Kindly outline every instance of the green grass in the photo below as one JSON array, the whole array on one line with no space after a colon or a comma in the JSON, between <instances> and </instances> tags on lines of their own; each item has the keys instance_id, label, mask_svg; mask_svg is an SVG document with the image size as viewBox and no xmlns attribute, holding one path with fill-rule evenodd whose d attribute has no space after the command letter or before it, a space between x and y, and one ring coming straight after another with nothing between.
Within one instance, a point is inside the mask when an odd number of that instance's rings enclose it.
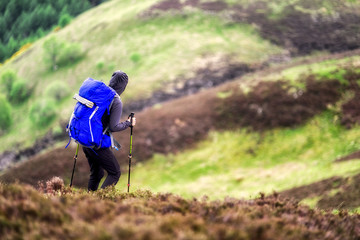
<instances>
[{"instance_id":1,"label":"green grass","mask_svg":"<svg viewBox=\"0 0 360 240\"><path fill-rule=\"evenodd\" d=\"M104 3L82 14L60 31L52 33L36 42L24 53L10 62L0 67L0 73L9 68L16 69L18 75L35 86L33 97L20 107L16 107L14 114L14 124L9 134L0 137L2 143L0 151L6 150L18 143L23 146L29 146L48 130L58 125L60 120L64 121L70 116L74 103L70 96L67 101L58 104L58 119L44 129L39 126L32 126L28 120L28 110L37 99L45 97L44 89L52 82L62 80L75 93L83 81L89 76L108 82L113 71L119 69L127 72L130 78L130 83L122 98L125 103L135 99L149 97L154 90L162 88L164 83L173 81L181 75L182 79L193 76L197 69L205 66L211 62L216 62L230 56L235 61L251 64L265 62L270 55L278 53L282 50L262 39L252 26L239 24L231 24L217 16L208 14L195 10L191 10L183 14L173 15L166 15L159 17L142 17L141 13L157 1L153 0L139 1L123 0L115 0ZM84 58L72 65L62 67L53 72L44 60L43 42L53 36L71 42L75 42L80 44L85 54Z\"/></svg>"},{"instance_id":2,"label":"green grass","mask_svg":"<svg viewBox=\"0 0 360 240\"><path fill-rule=\"evenodd\" d=\"M333 123L334 118L330 113L325 113L320 116L316 117L303 126L295 129L280 129L268 131L262 135L247 132L242 130L211 133L207 139L199 144L195 148L176 155L156 155L149 161L143 164L139 163L132 169L131 180L133 189L141 189L148 188L153 191L170 192L187 197L198 197L206 195L213 199L218 199L226 196L246 198L255 197L261 192L269 193L307 184L334 176L350 176L360 172L359 160L336 163L332 162L336 159L359 149L360 141L358 137L360 133L360 128L356 127L351 130L345 130L340 126ZM127 177L123 175L118 185L120 189L126 186ZM136 148L133 153L136 157Z\"/></svg>"}]
</instances>

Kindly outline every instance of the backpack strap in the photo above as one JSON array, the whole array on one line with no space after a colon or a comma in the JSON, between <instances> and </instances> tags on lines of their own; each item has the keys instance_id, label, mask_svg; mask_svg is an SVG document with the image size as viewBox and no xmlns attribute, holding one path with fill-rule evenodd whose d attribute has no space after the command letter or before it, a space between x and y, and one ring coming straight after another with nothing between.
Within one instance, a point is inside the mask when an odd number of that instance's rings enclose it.
<instances>
[{"instance_id":1,"label":"backpack strap","mask_svg":"<svg viewBox=\"0 0 360 240\"><path fill-rule=\"evenodd\" d=\"M66 132L68 132L70 137L71 137L70 129L70 125L74 115L74 112L72 112L72 113L69 120L68 124L66 128Z\"/></svg>"},{"instance_id":2,"label":"backpack strap","mask_svg":"<svg viewBox=\"0 0 360 240\"><path fill-rule=\"evenodd\" d=\"M65 148L67 148L71 142L71 134L70 127L71 121L74 115L74 113L73 111L69 120L69 122L66 128L66 132L68 132L69 137L69 141Z\"/></svg>"},{"instance_id":3,"label":"backpack strap","mask_svg":"<svg viewBox=\"0 0 360 240\"><path fill-rule=\"evenodd\" d=\"M116 94L112 100L107 110L108 110L108 114L110 114L110 110L113 104L116 97L120 99L121 99L119 95L116 93Z\"/></svg>"},{"instance_id":4,"label":"backpack strap","mask_svg":"<svg viewBox=\"0 0 360 240\"><path fill-rule=\"evenodd\" d=\"M121 145L117 142L112 133L109 129L109 126L107 126L103 132L103 136L104 134L108 134L110 137L111 143L111 147L116 150L119 150L121 147ZM119 95L116 92L116 94L112 100L107 110L108 110L108 114L110 114L110 110L114 102L115 98L117 98L121 99Z\"/></svg>"}]
</instances>

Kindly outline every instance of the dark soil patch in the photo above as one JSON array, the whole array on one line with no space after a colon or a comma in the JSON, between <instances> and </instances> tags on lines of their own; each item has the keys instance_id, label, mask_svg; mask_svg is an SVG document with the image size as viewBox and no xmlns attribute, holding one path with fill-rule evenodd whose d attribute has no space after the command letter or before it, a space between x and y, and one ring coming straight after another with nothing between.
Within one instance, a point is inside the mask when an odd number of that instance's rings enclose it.
<instances>
[{"instance_id":1,"label":"dark soil patch","mask_svg":"<svg viewBox=\"0 0 360 240\"><path fill-rule=\"evenodd\" d=\"M199 8L206 11L217 12L223 11L224 10L228 8L228 4L222 1L213 1L211 2L204 2L200 3Z\"/></svg>"},{"instance_id":2,"label":"dark soil patch","mask_svg":"<svg viewBox=\"0 0 360 240\"><path fill-rule=\"evenodd\" d=\"M344 77L349 83L348 89L351 90L354 95L354 97L347 102L342 105L342 118L341 123L348 128L349 128L356 124L360 124L360 81L360 72L355 69L348 69L348 70Z\"/></svg>"},{"instance_id":3,"label":"dark soil patch","mask_svg":"<svg viewBox=\"0 0 360 240\"><path fill-rule=\"evenodd\" d=\"M158 10L159 11L179 10L181 10L182 9L184 5L179 1L181 0L164 0L166 1L162 1L152 6L149 10L151 12Z\"/></svg>"},{"instance_id":4,"label":"dark soil patch","mask_svg":"<svg viewBox=\"0 0 360 240\"><path fill-rule=\"evenodd\" d=\"M356 175L357 176L342 179L343 184L338 188L339 191L334 195L326 195L321 198L317 204L318 207L324 209L332 208L343 209L347 209L356 208L360 206L360 190L359 186L360 182L360 174Z\"/></svg>"},{"instance_id":5,"label":"dark soil patch","mask_svg":"<svg viewBox=\"0 0 360 240\"><path fill-rule=\"evenodd\" d=\"M350 154L346 156L336 159L335 162L339 162L348 161L356 159L360 159L360 151L356 151L356 152Z\"/></svg>"},{"instance_id":6,"label":"dark soil patch","mask_svg":"<svg viewBox=\"0 0 360 240\"><path fill-rule=\"evenodd\" d=\"M324 196L330 192L331 190L336 189L343 185L346 181L341 177L331 177L331 178L323 180L310 184L298 187L293 188L279 193L281 196L295 199L299 201L300 201L306 198L311 198L319 196Z\"/></svg>"},{"instance_id":7,"label":"dark soil patch","mask_svg":"<svg viewBox=\"0 0 360 240\"><path fill-rule=\"evenodd\" d=\"M165 0L156 4L142 14L145 16L155 16L164 12L176 10L178 12L182 12L185 7L189 6L211 12L216 13L228 11L227 17L230 16L234 23L247 23L257 26L262 36L277 44L282 46L290 51L292 55L305 55L315 51L341 52L356 49L360 47L360 28L358 23L360 22L360 11L359 7L355 7L341 0L334 0L328 1L333 5L336 10L329 12L324 8L319 0L303 0L285 7L281 12L274 15L273 10L267 1L256 1L246 6L242 5L234 5L230 6L223 1L216 1L202 2L195 0L189 0L182 3L178 0L174 1Z\"/></svg>"},{"instance_id":8,"label":"dark soil patch","mask_svg":"<svg viewBox=\"0 0 360 240\"><path fill-rule=\"evenodd\" d=\"M220 128L236 128L239 126L249 127L254 130L259 131L279 127L292 127L303 123L309 119L327 108L327 104L332 104L338 101L341 95L339 90L341 86L339 82L335 80L331 81L316 81L314 76L310 76L305 80L307 89L297 89L291 86L286 81L266 82L260 83L254 87L252 92L245 94L243 92L229 89L229 91L233 91L232 95L223 101L219 102L217 106L218 118L217 122Z\"/></svg>"},{"instance_id":9,"label":"dark soil patch","mask_svg":"<svg viewBox=\"0 0 360 240\"><path fill-rule=\"evenodd\" d=\"M57 143L57 142L62 141L68 138L68 135L64 132L61 134L55 134L50 131L43 138L37 139L34 145L30 147L26 148L22 148L18 145L14 150L10 150L3 152L0 156L0 171L4 170L11 167L12 165L16 163L24 160L39 153L45 149L46 149L52 146ZM62 126L64 126L63 129L65 129L67 123L63 123Z\"/></svg>"},{"instance_id":10,"label":"dark soil patch","mask_svg":"<svg viewBox=\"0 0 360 240\"><path fill-rule=\"evenodd\" d=\"M303 123L315 115L325 110L330 105L338 102L344 92L353 93L354 96L348 101L342 104L340 111L335 113L339 115L340 121L342 125L348 128L360 123L360 89L358 81L360 80L360 73L350 65L341 70L337 70L329 74L329 77L318 77L314 75L310 75L300 80L305 84L305 89L300 89L289 85L286 81L266 82L261 82L253 88L252 92L246 94L237 88L226 90L233 95L217 103L216 110L218 114L218 128L235 128L241 126L245 126L257 131L261 131L277 127L292 127ZM335 78L341 71L345 71L342 75L342 81Z\"/></svg>"},{"instance_id":11,"label":"dark soil patch","mask_svg":"<svg viewBox=\"0 0 360 240\"><path fill-rule=\"evenodd\" d=\"M160 90L154 92L151 97L134 101L124 104L124 112L138 112L148 107L154 106L156 104L165 102L174 99L194 94L200 91L214 87L227 82L231 81L244 75L251 72L262 69L264 66L250 66L246 64L240 63L232 63L229 59L224 59L223 62L227 63L225 68L221 67L217 67L217 64L210 64L207 66L196 71L196 76L189 79L185 79L179 78L173 82L164 87ZM162 90L167 89L169 90Z\"/></svg>"},{"instance_id":12,"label":"dark soil patch","mask_svg":"<svg viewBox=\"0 0 360 240\"><path fill-rule=\"evenodd\" d=\"M321 197L316 206L323 209L348 209L357 208L360 204L360 191L359 187L360 181L360 174L350 177L345 178L341 177L334 177L317 182L307 185L290 189L279 193L281 196L295 199L300 201L306 198ZM337 194L331 194L332 190L337 190Z\"/></svg>"},{"instance_id":13,"label":"dark soil patch","mask_svg":"<svg viewBox=\"0 0 360 240\"><path fill-rule=\"evenodd\" d=\"M236 22L245 22L257 25L263 37L290 50L293 55L305 55L315 50L323 51L338 52L355 49L360 47L360 28L357 26L360 21L360 13L359 9L348 7L344 1L338 0L330 1L336 6L336 11L331 14L327 13L321 13L321 7L316 11L308 12L300 10L301 7L307 8L316 5L313 0L309 5L308 0L304 0L295 5L289 5L283 9L282 14L275 18L271 18L272 11L266 2L258 2L253 4L246 8L239 5L233 15Z\"/></svg>"},{"instance_id":14,"label":"dark soil patch","mask_svg":"<svg viewBox=\"0 0 360 240\"><path fill-rule=\"evenodd\" d=\"M165 0L155 4L143 13L140 15L145 16L155 16L160 14L163 12L173 11L177 12L181 12L184 8L188 7L192 7L199 8L205 11L215 12L219 12L224 10L228 8L228 4L223 1L201 2L203 1L197 0L188 0L184 1L176 0Z\"/></svg>"}]
</instances>

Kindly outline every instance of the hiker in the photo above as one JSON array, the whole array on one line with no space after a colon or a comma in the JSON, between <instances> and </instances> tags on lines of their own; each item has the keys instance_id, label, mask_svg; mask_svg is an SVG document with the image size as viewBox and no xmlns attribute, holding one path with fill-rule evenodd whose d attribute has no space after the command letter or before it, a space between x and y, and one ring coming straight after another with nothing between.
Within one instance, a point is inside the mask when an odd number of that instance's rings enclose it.
<instances>
[{"instance_id":1,"label":"hiker","mask_svg":"<svg viewBox=\"0 0 360 240\"><path fill-rule=\"evenodd\" d=\"M110 147L97 149L91 148L83 147L83 151L88 161L90 168L90 178L88 184L88 191L96 191L98 188L100 182L104 175L104 169L108 174L108 175L100 188L104 188L111 185L115 185L118 181L121 175L120 166L112 151ZM128 83L128 78L127 74L119 70L120 71L115 71L112 75L108 86L115 90L118 95L116 95L110 109L110 114L104 113L102 120L101 118L104 128L108 127L111 132L115 132L122 131L126 129L131 126L131 120L130 116L125 122L119 122L122 114L122 104L120 96L124 91ZM136 118L132 118L132 126L135 126L136 122Z\"/></svg>"}]
</instances>

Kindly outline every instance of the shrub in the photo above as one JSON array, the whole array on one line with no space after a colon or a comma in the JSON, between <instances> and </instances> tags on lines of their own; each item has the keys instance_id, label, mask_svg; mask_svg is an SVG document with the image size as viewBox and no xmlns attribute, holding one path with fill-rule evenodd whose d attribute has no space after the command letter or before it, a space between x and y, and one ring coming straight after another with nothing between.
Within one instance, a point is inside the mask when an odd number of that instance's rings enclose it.
<instances>
[{"instance_id":1,"label":"shrub","mask_svg":"<svg viewBox=\"0 0 360 240\"><path fill-rule=\"evenodd\" d=\"M62 126L58 125L54 127L53 127L51 132L52 132L53 137L56 139L61 138L64 134L64 130Z\"/></svg>"},{"instance_id":2,"label":"shrub","mask_svg":"<svg viewBox=\"0 0 360 240\"><path fill-rule=\"evenodd\" d=\"M45 62L49 62L50 63L53 70L55 71L57 68L58 59L61 51L63 51L64 46L64 42L61 41L53 36L46 40L43 45L44 51L44 58Z\"/></svg>"},{"instance_id":3,"label":"shrub","mask_svg":"<svg viewBox=\"0 0 360 240\"><path fill-rule=\"evenodd\" d=\"M103 61L101 60L96 63L96 68L98 71L98 72L102 73L104 70L105 65Z\"/></svg>"},{"instance_id":4,"label":"shrub","mask_svg":"<svg viewBox=\"0 0 360 240\"><path fill-rule=\"evenodd\" d=\"M50 98L52 98L55 100L59 101L63 99L68 96L69 96L70 92L70 88L64 82L60 81L54 81L50 85L49 84L45 90L45 95Z\"/></svg>"},{"instance_id":5,"label":"shrub","mask_svg":"<svg viewBox=\"0 0 360 240\"><path fill-rule=\"evenodd\" d=\"M65 47L62 50L59 56L57 64L60 66L64 66L70 63L73 63L80 59L83 55L83 52L80 44L76 43L65 43Z\"/></svg>"},{"instance_id":6,"label":"shrub","mask_svg":"<svg viewBox=\"0 0 360 240\"><path fill-rule=\"evenodd\" d=\"M32 105L30 109L30 119L34 125L46 126L49 125L56 116L57 114L56 110L55 101L54 100L45 98L46 99L43 99L39 100Z\"/></svg>"},{"instance_id":7,"label":"shrub","mask_svg":"<svg viewBox=\"0 0 360 240\"><path fill-rule=\"evenodd\" d=\"M1 76L1 84L3 87L5 91L5 94L9 94L12 88L12 84L17 80L17 75L14 70L10 69L5 71L4 71Z\"/></svg>"},{"instance_id":8,"label":"shrub","mask_svg":"<svg viewBox=\"0 0 360 240\"><path fill-rule=\"evenodd\" d=\"M139 53L135 53L130 56L130 60L134 63L136 63L140 62L141 58L141 55Z\"/></svg>"},{"instance_id":9,"label":"shrub","mask_svg":"<svg viewBox=\"0 0 360 240\"><path fill-rule=\"evenodd\" d=\"M12 124L11 111L11 106L7 100L4 96L0 96L0 134L1 134L6 131L10 128Z\"/></svg>"},{"instance_id":10,"label":"shrub","mask_svg":"<svg viewBox=\"0 0 360 240\"><path fill-rule=\"evenodd\" d=\"M45 57L44 55L44 60L51 63L51 68L55 71L59 67L64 66L70 63L73 63L78 60L83 56L83 52L80 44L76 43L69 43L65 41L56 38L56 37L52 37L45 41L43 45L44 51Z\"/></svg>"},{"instance_id":11,"label":"shrub","mask_svg":"<svg viewBox=\"0 0 360 240\"><path fill-rule=\"evenodd\" d=\"M31 94L31 90L26 81L22 80L17 80L17 81L13 83L9 96L9 100L11 103L18 104L22 103L28 99L29 98Z\"/></svg>"},{"instance_id":12,"label":"shrub","mask_svg":"<svg viewBox=\"0 0 360 240\"><path fill-rule=\"evenodd\" d=\"M53 178L46 182L46 189L47 193L54 194L56 192L61 192L64 188L64 180L59 177L53 177Z\"/></svg>"}]
</instances>

